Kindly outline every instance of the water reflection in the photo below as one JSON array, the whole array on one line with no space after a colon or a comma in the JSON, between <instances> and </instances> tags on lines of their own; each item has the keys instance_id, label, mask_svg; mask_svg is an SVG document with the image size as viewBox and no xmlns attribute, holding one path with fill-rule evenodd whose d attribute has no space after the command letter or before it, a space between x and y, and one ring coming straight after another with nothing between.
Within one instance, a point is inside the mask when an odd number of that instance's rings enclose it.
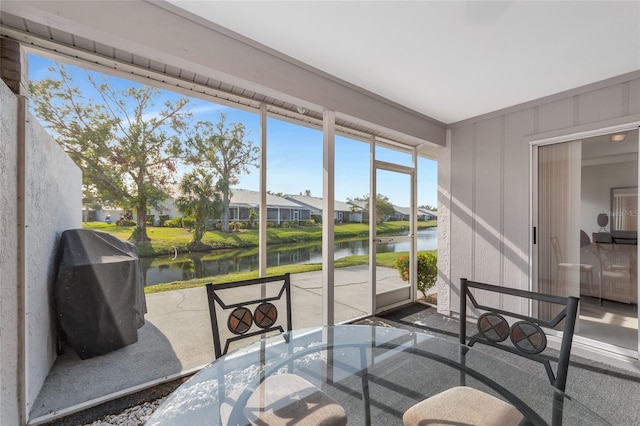
<instances>
[{"instance_id":1,"label":"water reflection","mask_svg":"<svg viewBox=\"0 0 640 426\"><path fill-rule=\"evenodd\" d=\"M205 253L191 253L178 256L174 261L171 256L158 258L141 258L142 264L145 275L145 285L153 285L166 282L179 281L238 272L255 271L259 268L258 248L228 250ZM322 263L322 245L319 241L299 246L283 246L269 247L267 251L267 267L297 264ZM335 242L334 260L350 256L365 255L369 253L368 239ZM418 250L435 250L437 246L436 227L418 231L417 236ZM377 253L393 252L409 252L409 242L378 244ZM153 261L157 265L151 265Z\"/></svg>"}]
</instances>

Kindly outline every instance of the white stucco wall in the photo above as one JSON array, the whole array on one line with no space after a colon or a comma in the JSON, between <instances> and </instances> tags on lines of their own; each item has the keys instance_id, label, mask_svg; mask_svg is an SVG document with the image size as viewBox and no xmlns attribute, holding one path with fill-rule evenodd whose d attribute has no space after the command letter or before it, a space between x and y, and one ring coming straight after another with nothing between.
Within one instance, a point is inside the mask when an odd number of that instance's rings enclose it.
<instances>
[{"instance_id":1,"label":"white stucco wall","mask_svg":"<svg viewBox=\"0 0 640 426\"><path fill-rule=\"evenodd\" d=\"M640 121L640 71L629 74L451 125L451 135L446 147L439 149L438 166L439 177L438 238L439 248L438 311L444 313L459 312L459 281L461 277L522 289L529 289L530 239L530 141L598 129L616 125ZM505 308L518 309L513 306L505 306L512 298L504 298Z\"/></svg>"},{"instance_id":2,"label":"white stucco wall","mask_svg":"<svg viewBox=\"0 0 640 426\"><path fill-rule=\"evenodd\" d=\"M25 270L27 290L26 308L27 328L27 410L31 409L30 405L36 398L56 356L55 347L55 324L52 309L53 305L54 259L61 233L66 229L80 228L82 216L81 171L58 145L38 123L34 117L29 116L27 125L26 142L26 192L25 196L26 228Z\"/></svg>"},{"instance_id":3,"label":"white stucco wall","mask_svg":"<svg viewBox=\"0 0 640 426\"><path fill-rule=\"evenodd\" d=\"M16 97L0 79L0 111L2 111L0 123L0 242L0 312L0 425L19 425L18 380L18 297L17 244L18 236L16 222L17 210L17 139L18 103Z\"/></svg>"}]
</instances>

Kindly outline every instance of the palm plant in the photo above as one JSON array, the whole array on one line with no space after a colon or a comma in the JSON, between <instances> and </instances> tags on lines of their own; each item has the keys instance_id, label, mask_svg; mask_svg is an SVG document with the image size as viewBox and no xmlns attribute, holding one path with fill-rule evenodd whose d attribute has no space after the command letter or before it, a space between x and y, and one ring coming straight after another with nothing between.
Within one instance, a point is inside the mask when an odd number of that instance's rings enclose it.
<instances>
[{"instance_id":1,"label":"palm plant","mask_svg":"<svg viewBox=\"0 0 640 426\"><path fill-rule=\"evenodd\" d=\"M213 218L220 214L223 206L218 188L214 181L214 176L203 169L198 168L184 176L180 184L180 187L182 195L176 199L176 205L181 213L186 216L191 216L195 220L193 237L191 245L197 246L202 244L202 239L206 231L206 223L207 219Z\"/></svg>"}]
</instances>

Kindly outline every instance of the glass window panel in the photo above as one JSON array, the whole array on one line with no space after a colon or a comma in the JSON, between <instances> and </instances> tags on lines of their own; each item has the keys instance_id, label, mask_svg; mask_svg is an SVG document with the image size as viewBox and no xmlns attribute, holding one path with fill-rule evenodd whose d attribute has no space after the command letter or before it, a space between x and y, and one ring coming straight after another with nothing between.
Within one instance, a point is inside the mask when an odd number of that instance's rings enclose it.
<instances>
[{"instance_id":1,"label":"glass window panel","mask_svg":"<svg viewBox=\"0 0 640 426\"><path fill-rule=\"evenodd\" d=\"M338 136L336 140L335 159L335 192L336 196L335 211L335 251L334 258L335 262L334 279L336 284L335 291L335 321L340 322L370 314L371 304L369 261L369 239L368 214L366 207L370 185L370 143Z\"/></svg>"},{"instance_id":2,"label":"glass window panel","mask_svg":"<svg viewBox=\"0 0 640 426\"><path fill-rule=\"evenodd\" d=\"M381 161L397 164L409 167L412 167L412 156L411 152L407 150L403 150L399 148L394 148L378 145L376 145L375 152L376 160Z\"/></svg>"},{"instance_id":3,"label":"glass window panel","mask_svg":"<svg viewBox=\"0 0 640 426\"><path fill-rule=\"evenodd\" d=\"M321 226L322 214L322 183L323 157L322 152L323 136L321 131L271 118L269 118L267 126L267 174L269 237L270 243L267 247L267 274L291 273L293 327L298 328L322 325L322 230Z\"/></svg>"}]
</instances>

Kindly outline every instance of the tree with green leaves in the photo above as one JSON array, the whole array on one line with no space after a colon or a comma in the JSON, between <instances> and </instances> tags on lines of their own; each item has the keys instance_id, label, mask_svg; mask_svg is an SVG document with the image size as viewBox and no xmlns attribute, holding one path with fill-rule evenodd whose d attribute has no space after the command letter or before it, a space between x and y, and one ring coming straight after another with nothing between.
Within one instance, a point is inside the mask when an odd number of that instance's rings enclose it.
<instances>
[{"instance_id":1,"label":"tree with green leaves","mask_svg":"<svg viewBox=\"0 0 640 426\"><path fill-rule=\"evenodd\" d=\"M376 198L376 221L378 225L394 217L395 215L395 208L388 198L382 194L378 194ZM367 204L367 209L369 208Z\"/></svg>"},{"instance_id":2,"label":"tree with green leaves","mask_svg":"<svg viewBox=\"0 0 640 426\"><path fill-rule=\"evenodd\" d=\"M147 209L159 206L167 197L181 152L181 138L191 119L191 114L184 109L188 102L185 97L174 102L166 101L159 111L155 103L161 92L157 89L146 86L131 86L124 90L117 90L104 78L97 80L88 72L71 74L63 64L57 64L49 70L56 75L30 84L32 111L83 172L83 197L104 204L136 209L137 226L129 239L135 242L149 241L146 229ZM78 81L80 74L86 81L86 89L80 89ZM85 95L95 90L97 100Z\"/></svg>"},{"instance_id":3,"label":"tree with green leaves","mask_svg":"<svg viewBox=\"0 0 640 426\"><path fill-rule=\"evenodd\" d=\"M249 166L256 166L259 158L259 149L250 141L246 139L246 131L243 123L231 123L227 127L226 122L226 117L225 113L220 113L219 121L215 126L209 122L198 122L195 127L194 136L189 138L186 142L186 158L187 162L212 169L218 176L217 188L221 191L224 206L222 218L222 231L229 232L229 205L231 197L231 187L239 182L239 175L249 173Z\"/></svg>"},{"instance_id":4,"label":"tree with green leaves","mask_svg":"<svg viewBox=\"0 0 640 426\"><path fill-rule=\"evenodd\" d=\"M377 194L375 205L376 205L376 223L380 224L386 221L395 216L395 208L391 202L390 202L388 197L381 194ZM365 202L365 206L364 211L369 212L370 208L369 204L370 200L369 194L362 197L356 197L352 199L356 201Z\"/></svg>"},{"instance_id":5,"label":"tree with green leaves","mask_svg":"<svg viewBox=\"0 0 640 426\"><path fill-rule=\"evenodd\" d=\"M191 244L193 249L205 248L202 242L206 229L206 220L218 216L222 209L222 202L214 180L214 176L203 169L199 168L191 172L184 175L180 184L181 195L175 201L177 207L183 215L194 217L195 221L193 238Z\"/></svg>"}]
</instances>

